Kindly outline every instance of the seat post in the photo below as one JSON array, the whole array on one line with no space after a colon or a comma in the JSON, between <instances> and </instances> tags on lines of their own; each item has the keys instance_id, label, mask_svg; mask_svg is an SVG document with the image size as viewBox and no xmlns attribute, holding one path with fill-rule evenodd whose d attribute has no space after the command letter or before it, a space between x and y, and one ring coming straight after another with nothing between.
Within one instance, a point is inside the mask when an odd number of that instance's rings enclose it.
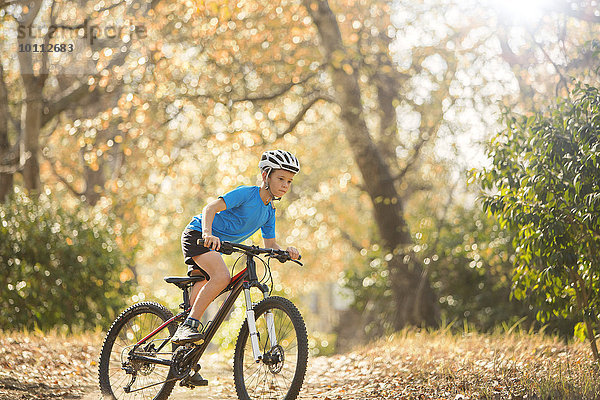
<instances>
[{"instance_id":1,"label":"seat post","mask_svg":"<svg viewBox=\"0 0 600 400\"><path fill-rule=\"evenodd\" d=\"M182 290L183 294L183 299L184 303L179 307L183 307L185 311L191 306L190 301L190 290L196 282L204 281L206 279L204 276L197 275L189 277L164 277L164 280L168 283L175 284L178 288Z\"/></svg>"},{"instance_id":2,"label":"seat post","mask_svg":"<svg viewBox=\"0 0 600 400\"><path fill-rule=\"evenodd\" d=\"M190 301L190 288L194 285L192 284L190 285L188 285L182 290L183 294L183 308L185 312L191 306Z\"/></svg>"}]
</instances>

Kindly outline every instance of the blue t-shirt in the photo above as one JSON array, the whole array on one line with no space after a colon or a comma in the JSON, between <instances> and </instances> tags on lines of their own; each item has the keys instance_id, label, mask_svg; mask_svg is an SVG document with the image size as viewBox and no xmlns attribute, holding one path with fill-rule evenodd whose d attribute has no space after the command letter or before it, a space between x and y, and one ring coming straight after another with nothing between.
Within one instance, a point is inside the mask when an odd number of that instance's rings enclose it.
<instances>
[{"instance_id":1,"label":"blue t-shirt","mask_svg":"<svg viewBox=\"0 0 600 400\"><path fill-rule=\"evenodd\" d=\"M226 210L216 213L212 226L212 234L222 240L237 243L239 243L251 237L260 227L263 239L271 239L275 238L275 210L270 202L266 206L260 197L260 188L257 186L241 186L220 197L226 202ZM202 231L202 214L194 216L186 228L191 230Z\"/></svg>"}]
</instances>

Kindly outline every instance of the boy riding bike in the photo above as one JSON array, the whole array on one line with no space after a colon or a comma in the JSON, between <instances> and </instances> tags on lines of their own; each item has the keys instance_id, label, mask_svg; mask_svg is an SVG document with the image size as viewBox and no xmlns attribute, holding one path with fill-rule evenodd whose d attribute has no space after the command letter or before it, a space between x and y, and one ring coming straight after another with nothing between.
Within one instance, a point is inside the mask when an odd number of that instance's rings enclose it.
<instances>
[{"instance_id":1,"label":"boy riding bike","mask_svg":"<svg viewBox=\"0 0 600 400\"><path fill-rule=\"evenodd\" d=\"M200 215L196 215L185 229L181 239L183 252L188 269L188 276L204 275L206 280L195 283L190 293L191 311L188 317L170 340L177 345L204 340L200 319L209 305L229 283L231 278L227 267L220 253L216 251L220 249L221 241L240 243L253 235L260 228L265 247L281 250L275 239L275 209L272 201L280 200L290 188L293 179L300 169L299 161L292 153L281 150L263 152L259 165L263 181L261 186L241 186L231 191L205 206ZM287 247L287 251L292 259L299 259L299 253L295 247ZM204 239L204 245L199 245L198 239ZM192 378L203 379L199 376Z\"/></svg>"}]
</instances>

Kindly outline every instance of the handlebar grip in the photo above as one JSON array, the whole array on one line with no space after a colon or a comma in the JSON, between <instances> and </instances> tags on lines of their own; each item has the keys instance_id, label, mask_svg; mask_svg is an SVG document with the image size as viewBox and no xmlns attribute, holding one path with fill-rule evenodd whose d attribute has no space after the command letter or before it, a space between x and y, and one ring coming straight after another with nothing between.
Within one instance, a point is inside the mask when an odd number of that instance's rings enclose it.
<instances>
[{"instance_id":1,"label":"handlebar grip","mask_svg":"<svg viewBox=\"0 0 600 400\"><path fill-rule=\"evenodd\" d=\"M292 259L287 252L288 251L283 251L283 254L280 255L275 257L279 262L284 263L288 261L291 261L296 263L300 265L300 266L304 266L303 265L299 260L301 259L301 256L300 255L298 259Z\"/></svg>"},{"instance_id":2,"label":"handlebar grip","mask_svg":"<svg viewBox=\"0 0 600 400\"><path fill-rule=\"evenodd\" d=\"M283 255L281 256L288 257L291 261L292 259L288 251L284 250L277 250L278 254ZM299 256L297 260L300 260L302 257L299 253Z\"/></svg>"},{"instance_id":3,"label":"handlebar grip","mask_svg":"<svg viewBox=\"0 0 600 400\"><path fill-rule=\"evenodd\" d=\"M292 259L289 253L285 250L279 250L278 253L282 258L282 259L294 261L300 260L302 257L300 254L297 260ZM284 262L283 260L282 262Z\"/></svg>"},{"instance_id":4,"label":"handlebar grip","mask_svg":"<svg viewBox=\"0 0 600 400\"><path fill-rule=\"evenodd\" d=\"M221 242L221 245L219 249L214 251L217 251L221 253L226 255L230 255L232 254L234 249L233 246L232 247L230 243L225 242ZM197 244L201 246L204 246L204 239L202 238L197 240Z\"/></svg>"}]
</instances>

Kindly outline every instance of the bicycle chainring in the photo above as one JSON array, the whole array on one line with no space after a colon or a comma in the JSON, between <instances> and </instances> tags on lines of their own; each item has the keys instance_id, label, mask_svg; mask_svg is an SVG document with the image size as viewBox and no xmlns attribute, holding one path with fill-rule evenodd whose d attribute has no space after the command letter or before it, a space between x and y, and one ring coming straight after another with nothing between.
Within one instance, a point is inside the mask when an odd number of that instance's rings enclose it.
<instances>
[{"instance_id":1,"label":"bicycle chainring","mask_svg":"<svg viewBox=\"0 0 600 400\"><path fill-rule=\"evenodd\" d=\"M173 352L172 361L172 366L176 379L182 379L189 375L191 371L191 366L184 363L185 356L190 349L185 346L180 346Z\"/></svg>"}]
</instances>

